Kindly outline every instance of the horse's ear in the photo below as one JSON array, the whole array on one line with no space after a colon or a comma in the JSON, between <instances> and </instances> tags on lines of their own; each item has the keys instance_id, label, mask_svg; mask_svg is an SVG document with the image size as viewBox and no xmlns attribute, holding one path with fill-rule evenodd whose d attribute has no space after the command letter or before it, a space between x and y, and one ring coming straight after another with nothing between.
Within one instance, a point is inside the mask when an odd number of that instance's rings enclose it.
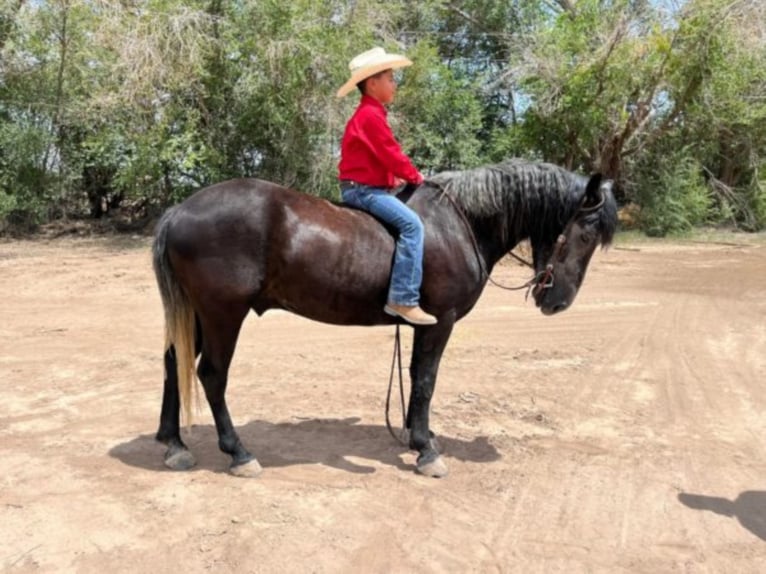
<instances>
[{"instance_id":1,"label":"horse's ear","mask_svg":"<svg viewBox=\"0 0 766 574\"><path fill-rule=\"evenodd\" d=\"M603 176L601 173L593 173L591 176L587 184L585 194L584 205L591 205L598 204L601 200L601 194L600 189Z\"/></svg>"}]
</instances>

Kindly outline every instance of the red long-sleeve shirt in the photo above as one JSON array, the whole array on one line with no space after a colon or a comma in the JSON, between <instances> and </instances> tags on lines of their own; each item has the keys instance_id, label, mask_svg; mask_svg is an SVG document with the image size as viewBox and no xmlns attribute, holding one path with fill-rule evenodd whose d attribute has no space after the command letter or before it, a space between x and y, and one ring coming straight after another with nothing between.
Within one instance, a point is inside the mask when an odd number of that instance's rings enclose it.
<instances>
[{"instance_id":1,"label":"red long-sleeve shirt","mask_svg":"<svg viewBox=\"0 0 766 574\"><path fill-rule=\"evenodd\" d=\"M341 143L341 159L339 163L339 179L352 181L370 186L390 188L395 187L397 177L409 183L421 184L423 178L407 156L403 153L399 144L394 137L387 120L387 110L379 101L367 95L363 95L359 105L347 125Z\"/></svg>"}]
</instances>

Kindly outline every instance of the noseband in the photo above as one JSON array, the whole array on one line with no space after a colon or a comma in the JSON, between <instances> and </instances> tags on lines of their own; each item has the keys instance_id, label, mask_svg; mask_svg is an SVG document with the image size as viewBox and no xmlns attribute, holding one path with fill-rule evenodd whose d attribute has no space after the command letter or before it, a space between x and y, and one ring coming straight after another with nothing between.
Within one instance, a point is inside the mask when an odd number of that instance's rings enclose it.
<instances>
[{"instance_id":1,"label":"noseband","mask_svg":"<svg viewBox=\"0 0 766 574\"><path fill-rule=\"evenodd\" d=\"M552 261L557 260L562 249L566 241L566 236L563 232L558 237L552 254L546 266L545 270L539 272L532 280L534 282L530 287L526 294L525 299L528 298L530 289L535 297L541 291L547 289L552 288L554 284L554 267Z\"/></svg>"}]
</instances>

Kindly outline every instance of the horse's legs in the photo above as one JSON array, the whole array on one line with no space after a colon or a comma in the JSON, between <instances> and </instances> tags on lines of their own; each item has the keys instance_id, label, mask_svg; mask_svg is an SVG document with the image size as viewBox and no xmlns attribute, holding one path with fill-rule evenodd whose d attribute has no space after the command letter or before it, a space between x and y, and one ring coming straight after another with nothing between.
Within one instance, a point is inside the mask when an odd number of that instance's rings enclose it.
<instances>
[{"instance_id":1,"label":"horse's legs","mask_svg":"<svg viewBox=\"0 0 766 574\"><path fill-rule=\"evenodd\" d=\"M180 401L178 383L176 354L175 347L171 345L165 353L164 358L165 372L164 387L159 429L155 439L169 446L165 454L165 465L174 470L186 470L194 466L196 462L192 454L182 440L180 436ZM201 348L201 338L198 322L195 329L195 357L199 355Z\"/></svg>"},{"instance_id":2,"label":"horse's legs","mask_svg":"<svg viewBox=\"0 0 766 574\"><path fill-rule=\"evenodd\" d=\"M414 338L410 370L412 385L408 410L407 423L410 433L410 447L420 452L417 461L417 471L425 475L437 477L447 476L447 467L438 451L429 429L429 415L431 399L433 395L439 363L454 324L441 319L437 326L416 328Z\"/></svg>"},{"instance_id":3,"label":"horse's legs","mask_svg":"<svg viewBox=\"0 0 766 574\"><path fill-rule=\"evenodd\" d=\"M219 440L219 448L233 459L229 470L237 476L255 476L261 472L261 467L253 455L246 450L234 428L225 400L225 393L229 368L242 322L249 308L236 308L229 307L213 310L206 315L200 317L203 331L202 354L197 371L214 418Z\"/></svg>"},{"instance_id":4,"label":"horse's legs","mask_svg":"<svg viewBox=\"0 0 766 574\"><path fill-rule=\"evenodd\" d=\"M159 428L155 439L167 445L168 449L165 454L165 465L174 470L185 470L194 466L197 462L180 437L180 406L175 349L172 345L164 354L165 372L164 388Z\"/></svg>"}]
</instances>

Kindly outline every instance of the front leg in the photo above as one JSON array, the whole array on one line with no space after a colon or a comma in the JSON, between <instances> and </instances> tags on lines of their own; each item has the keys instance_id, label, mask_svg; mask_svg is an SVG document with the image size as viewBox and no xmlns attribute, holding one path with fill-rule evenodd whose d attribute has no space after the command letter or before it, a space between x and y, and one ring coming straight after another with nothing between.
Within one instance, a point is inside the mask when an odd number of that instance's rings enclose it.
<instances>
[{"instance_id":1,"label":"front leg","mask_svg":"<svg viewBox=\"0 0 766 574\"><path fill-rule=\"evenodd\" d=\"M438 450L429 426L430 403L434 391L439 363L455 322L440 316L438 325L415 328L410 372L412 385L407 418L407 425L410 431L410 447L420 452L417 461L417 471L427 476L442 477L447 475L448 470Z\"/></svg>"}]
</instances>

